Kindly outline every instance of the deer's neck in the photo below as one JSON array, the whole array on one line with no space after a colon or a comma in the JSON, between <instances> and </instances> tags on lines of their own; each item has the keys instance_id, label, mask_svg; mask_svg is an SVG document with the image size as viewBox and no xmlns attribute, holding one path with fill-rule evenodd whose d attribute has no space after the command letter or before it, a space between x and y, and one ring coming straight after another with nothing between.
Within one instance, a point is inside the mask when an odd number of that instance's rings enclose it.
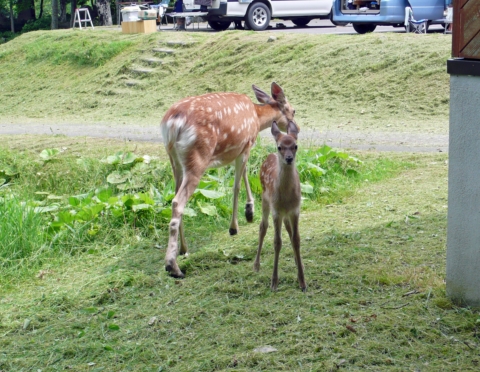
<instances>
[{"instance_id":1,"label":"deer's neck","mask_svg":"<svg viewBox=\"0 0 480 372\"><path fill-rule=\"evenodd\" d=\"M293 186L295 183L295 181L298 177L298 172L297 172L295 164L288 165L283 162L280 158L278 154L277 153L278 167L278 179L279 185L288 185Z\"/></svg>"},{"instance_id":2,"label":"deer's neck","mask_svg":"<svg viewBox=\"0 0 480 372\"><path fill-rule=\"evenodd\" d=\"M299 205L301 198L300 183L298 173L294 164L290 165L284 164L278 157L278 171L274 189L275 197L274 197L283 208L290 209Z\"/></svg>"},{"instance_id":3,"label":"deer's neck","mask_svg":"<svg viewBox=\"0 0 480 372\"><path fill-rule=\"evenodd\" d=\"M268 104L254 104L257 115L259 119L259 131L263 131L263 130L271 127L273 121L280 119L281 113L278 108L276 104L272 105Z\"/></svg>"}]
</instances>

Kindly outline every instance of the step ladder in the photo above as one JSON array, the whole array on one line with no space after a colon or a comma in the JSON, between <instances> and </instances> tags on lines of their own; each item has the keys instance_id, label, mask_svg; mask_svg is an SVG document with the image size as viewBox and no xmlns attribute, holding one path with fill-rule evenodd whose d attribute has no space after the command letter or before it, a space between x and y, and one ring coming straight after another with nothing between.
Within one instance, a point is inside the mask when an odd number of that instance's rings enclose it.
<instances>
[{"instance_id":1,"label":"step ladder","mask_svg":"<svg viewBox=\"0 0 480 372\"><path fill-rule=\"evenodd\" d=\"M84 22L84 28L88 27L87 26L87 23L89 23L93 30L94 28L88 8L83 8L77 9L79 8L75 9L75 15L74 19L73 28L75 28L75 25L78 23L79 28L82 29L82 22ZM81 13L79 13L82 12L82 16L85 18L81 18Z\"/></svg>"}]
</instances>

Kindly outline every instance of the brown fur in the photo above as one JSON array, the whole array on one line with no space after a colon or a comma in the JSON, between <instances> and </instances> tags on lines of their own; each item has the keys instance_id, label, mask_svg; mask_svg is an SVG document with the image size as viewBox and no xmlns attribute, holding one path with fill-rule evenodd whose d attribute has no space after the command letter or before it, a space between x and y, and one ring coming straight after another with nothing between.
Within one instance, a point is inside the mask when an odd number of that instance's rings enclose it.
<instances>
[{"instance_id":1,"label":"brown fur","mask_svg":"<svg viewBox=\"0 0 480 372\"><path fill-rule=\"evenodd\" d=\"M297 150L297 126L289 122L287 129L287 135L282 134L274 121L272 127L272 134L274 135L278 150L277 154L270 154L262 165L261 169L260 178L263 190L262 197L262 219L259 229L259 242L256 259L254 265L254 270L259 272L260 264L260 257L264 239L268 226L269 215L271 210L274 224L274 247L275 251L274 266L271 283L271 289L275 291L278 286L278 268L279 254L282 246L281 227L283 222L289 235L294 252L295 261L297 266L298 278L300 288L305 292L306 288L304 276L304 269L300 254L300 239L298 226L301 200L301 190L298 172L295 166L295 158Z\"/></svg>"},{"instance_id":2,"label":"brown fur","mask_svg":"<svg viewBox=\"0 0 480 372\"><path fill-rule=\"evenodd\" d=\"M294 110L288 102L281 87L272 82L271 96L256 87L252 86L257 98L261 104L255 104L246 95L234 93L211 93L194 97L189 97L173 105L167 112L161 122L162 137L173 169L176 186L176 194L172 204L172 218L170 224L168 245L165 260L165 268L174 277L184 277L175 260L178 253L178 239L180 234L180 253L187 253L187 248L181 220L185 205L197 186L203 174L208 167L220 167L235 162L235 175L233 209L229 233L233 235L238 231L237 215L240 181L243 177L247 192L246 218L250 223L253 218L253 199L247 179L246 166L250 151L260 131L269 127L274 120L278 122L280 127L285 128L289 122L294 122Z\"/></svg>"}]
</instances>

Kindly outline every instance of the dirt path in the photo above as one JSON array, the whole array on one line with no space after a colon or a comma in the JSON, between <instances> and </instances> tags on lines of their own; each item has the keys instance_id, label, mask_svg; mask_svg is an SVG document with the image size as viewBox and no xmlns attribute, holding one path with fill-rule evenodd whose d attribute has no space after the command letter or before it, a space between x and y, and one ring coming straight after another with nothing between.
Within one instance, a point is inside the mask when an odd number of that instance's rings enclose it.
<instances>
[{"instance_id":1,"label":"dirt path","mask_svg":"<svg viewBox=\"0 0 480 372\"><path fill-rule=\"evenodd\" d=\"M309 145L321 145L326 144L330 146L348 149L406 152L448 152L448 135L413 133L391 132L372 132L322 131L303 130L300 134L300 139ZM28 134L51 135L80 136L107 138L113 138L121 140L161 142L159 126L140 126L130 125L126 126L108 125L80 124L8 124L0 123L0 135L15 135ZM267 130L261 133L261 137L271 137Z\"/></svg>"}]
</instances>

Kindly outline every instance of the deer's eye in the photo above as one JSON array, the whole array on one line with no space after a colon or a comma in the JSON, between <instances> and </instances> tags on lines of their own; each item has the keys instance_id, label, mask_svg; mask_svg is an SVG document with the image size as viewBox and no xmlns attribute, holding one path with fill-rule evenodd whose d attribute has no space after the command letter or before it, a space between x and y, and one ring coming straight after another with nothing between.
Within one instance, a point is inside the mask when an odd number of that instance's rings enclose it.
<instances>
[{"instance_id":1,"label":"deer's eye","mask_svg":"<svg viewBox=\"0 0 480 372\"><path fill-rule=\"evenodd\" d=\"M294 108L293 113L294 116L296 112L296 111Z\"/></svg>"},{"instance_id":2,"label":"deer's eye","mask_svg":"<svg viewBox=\"0 0 480 372\"><path fill-rule=\"evenodd\" d=\"M278 151L281 151L281 146L279 146L277 147Z\"/></svg>"},{"instance_id":3,"label":"deer's eye","mask_svg":"<svg viewBox=\"0 0 480 372\"><path fill-rule=\"evenodd\" d=\"M294 148L295 148L295 149L296 151L298 147L297 146L296 144Z\"/></svg>"}]
</instances>

